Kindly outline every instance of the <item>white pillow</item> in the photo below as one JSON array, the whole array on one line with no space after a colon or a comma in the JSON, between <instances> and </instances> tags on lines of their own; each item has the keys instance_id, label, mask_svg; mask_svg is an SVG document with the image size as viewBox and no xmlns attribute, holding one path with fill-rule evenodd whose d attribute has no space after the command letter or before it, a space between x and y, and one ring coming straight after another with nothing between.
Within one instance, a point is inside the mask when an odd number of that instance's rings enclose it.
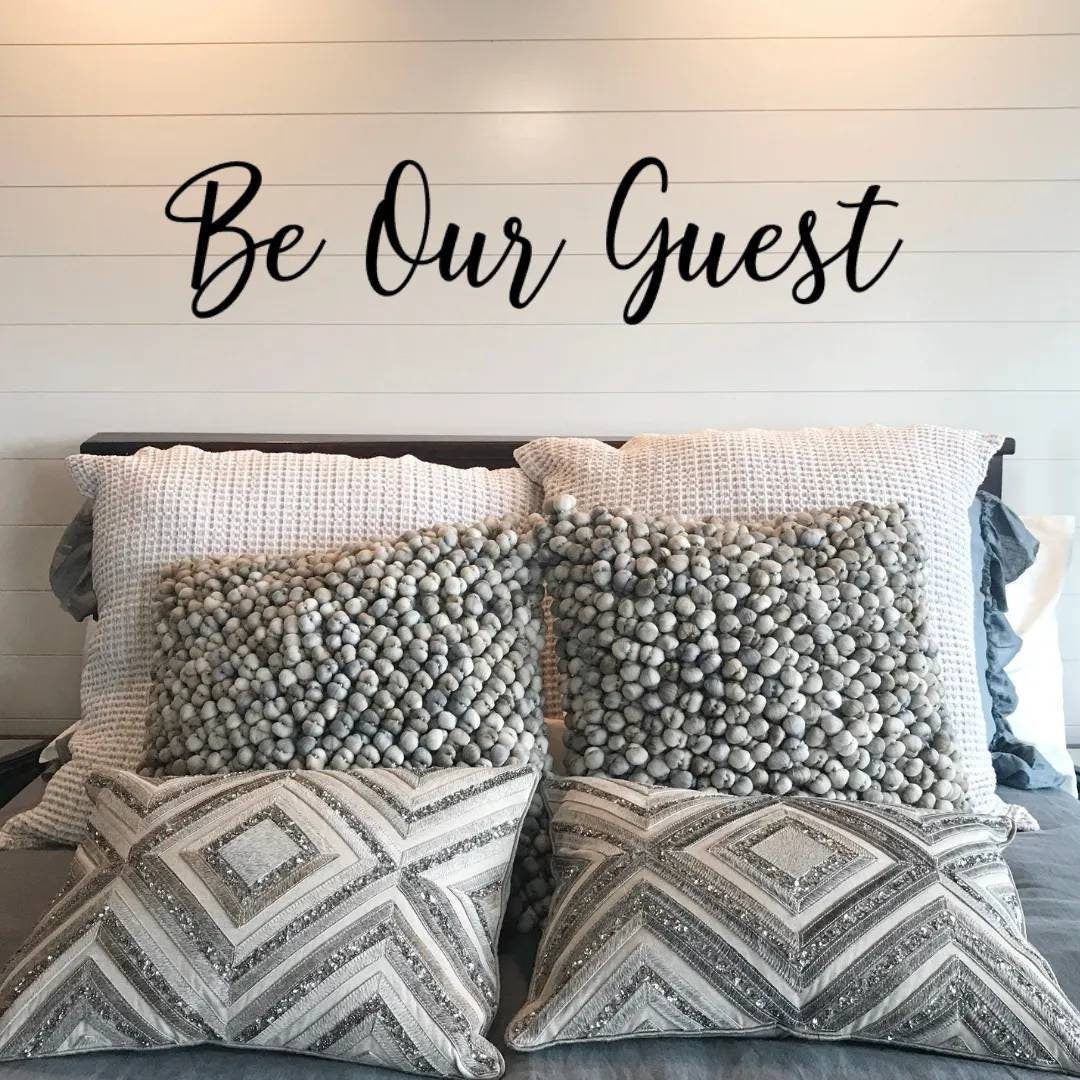
<instances>
[{"instance_id":1,"label":"white pillow","mask_svg":"<svg viewBox=\"0 0 1080 1080\"><path fill-rule=\"evenodd\" d=\"M1040 542L1039 552L1032 566L1006 588L1007 614L1010 623L1023 642L1019 654L1004 668L1017 691L1018 707L1009 718L1009 725L1017 738L1036 747L1053 767L1069 778L1068 789L1075 795L1077 790L1074 765L1066 747L1066 736L1062 657L1056 611L1069 564L1076 523L1073 516L1024 516L1023 523Z\"/></svg>"},{"instance_id":2,"label":"white pillow","mask_svg":"<svg viewBox=\"0 0 1080 1080\"><path fill-rule=\"evenodd\" d=\"M569 492L583 509L603 505L656 514L717 515L733 520L757 520L805 509L841 506L860 500L904 503L921 528L928 556L928 601L942 660L948 706L975 810L1000 813L1005 806L995 793L996 781L989 752L975 657L969 509L992 456L1002 443L1002 437L935 426L890 427L872 426L792 430L711 430L679 435L640 435L618 449L594 439L537 439L516 451L517 460L527 474L543 485L546 499Z\"/></svg>"},{"instance_id":3,"label":"white pillow","mask_svg":"<svg viewBox=\"0 0 1080 1080\"><path fill-rule=\"evenodd\" d=\"M413 457L357 459L343 455L271 453L255 451L208 452L181 445L167 450L145 448L131 456L74 455L67 460L78 491L94 501L93 578L99 604L99 626L87 653L81 688L81 720L70 742L72 759L51 779L38 806L9 820L0 831L0 848L77 844L81 840L91 808L83 786L89 770L98 767L137 768L145 739L154 637L151 619L152 596L164 566L177 559L204 555L277 554L332 548L365 538L394 537L405 531L444 522L465 523L489 517L531 513L540 509L540 493L521 470L460 469L423 462Z\"/></svg>"}]
</instances>

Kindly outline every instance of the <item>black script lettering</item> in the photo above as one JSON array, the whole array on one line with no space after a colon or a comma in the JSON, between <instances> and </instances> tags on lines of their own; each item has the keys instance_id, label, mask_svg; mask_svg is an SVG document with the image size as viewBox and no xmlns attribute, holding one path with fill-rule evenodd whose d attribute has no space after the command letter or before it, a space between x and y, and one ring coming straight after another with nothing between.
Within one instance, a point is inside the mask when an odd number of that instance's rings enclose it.
<instances>
[{"instance_id":1,"label":"black script lettering","mask_svg":"<svg viewBox=\"0 0 1080 1080\"><path fill-rule=\"evenodd\" d=\"M404 160L397 164L388 177L383 196L371 219L366 246L365 267L369 283L380 296L393 296L405 289L419 266L435 264L442 279L448 283L462 276L470 287L479 288L491 281L511 256L516 254L516 262L508 290L508 298L513 308L522 309L532 302L549 277L566 243L561 239L533 289L525 291L534 252L532 244L523 233L523 224L520 218L511 215L503 224L503 236L507 242L502 252L485 273L481 267L488 238L484 232L474 232L464 256L459 256L456 250L463 230L454 222L448 224L435 252L427 254L428 240L431 230L431 200L429 183L422 166L414 160ZM410 170L416 173L422 200L422 222L417 239L410 246L403 243L399 230L397 202L403 176ZM385 283L379 269L379 256L384 239L392 253L408 267L397 285Z\"/></svg>"},{"instance_id":2,"label":"black script lettering","mask_svg":"<svg viewBox=\"0 0 1080 1080\"><path fill-rule=\"evenodd\" d=\"M898 239L880 268L863 284L858 283L857 268L861 245L871 210L876 206L887 206L898 207L898 201L878 198L880 185L869 185L859 203L838 201L837 205L842 208L855 209L856 213L849 242L845 247L846 255L845 272L848 285L854 292L863 292L875 284L890 266L902 245L903 240Z\"/></svg>"},{"instance_id":3,"label":"black script lettering","mask_svg":"<svg viewBox=\"0 0 1080 1080\"><path fill-rule=\"evenodd\" d=\"M689 282L703 275L711 288L722 287L743 269L753 281L767 281L784 273L796 256L797 252L775 269L767 271L758 264L758 256L773 247L782 236L781 226L769 224L755 230L730 270L721 274L720 262L725 250L726 238L723 232L713 232L707 252L697 266L693 266L694 250L701 233L700 226L690 222L677 240L670 241L671 229L669 219L664 215L645 245L638 254L624 260L618 255L618 226L631 188L645 169L654 168L659 172L661 193L667 193L668 175L665 164L656 157L645 157L631 166L617 188L608 217L605 241L607 258L617 269L630 269L651 256L646 268L629 295L623 313L624 321L631 325L642 322L651 311L658 297L668 258L677 253L677 272L682 280Z\"/></svg>"},{"instance_id":4,"label":"black script lettering","mask_svg":"<svg viewBox=\"0 0 1080 1080\"><path fill-rule=\"evenodd\" d=\"M883 264L867 283L858 282L858 265L861 245L870 213L876 205L899 206L895 201L879 198L879 185L870 185L858 203L838 202L839 207L856 210L849 239L839 250L823 258L812 235L819 216L811 209L801 215L797 224L798 243L788 256L770 269L759 261L759 257L777 245L784 233L780 225L768 224L755 228L730 269L722 273L720 263L727 242L724 232L713 232L707 251L695 265L694 249L702 233L698 224L688 223L679 237L673 240L671 222L664 215L639 253L625 258L619 254L618 229L630 192L642 173L653 168L659 175L660 193L667 193L669 180L665 164L657 157L645 157L634 163L621 180L612 199L606 226L605 245L608 261L619 270L631 269L644 263L644 269L629 294L623 310L623 320L629 324L638 324L648 317L658 299L668 261L675 254L677 274L686 283L703 276L710 287L719 289L743 271L752 281L765 282L780 277L802 256L810 266L794 283L790 293L801 305L818 301L825 291L827 266L844 257L846 282L853 291L863 292L877 282L891 263L904 241L898 240Z\"/></svg>"},{"instance_id":5,"label":"black script lettering","mask_svg":"<svg viewBox=\"0 0 1080 1080\"><path fill-rule=\"evenodd\" d=\"M823 295L826 283L825 269L840 253L823 259L813 239L812 232L817 220L817 213L812 210L807 210L800 216L797 228L799 237L799 242L795 250L797 255L799 251L805 251L811 268L794 282L791 293L796 302L805 304L814 303ZM811 283L809 291L800 291L801 286L807 282Z\"/></svg>"},{"instance_id":6,"label":"black script lettering","mask_svg":"<svg viewBox=\"0 0 1080 1080\"><path fill-rule=\"evenodd\" d=\"M680 248L681 242L669 243L670 228L667 216L663 217L646 244L638 254L625 261L618 254L618 225L631 189L641 173L650 168L655 168L660 176L660 191L666 193L668 185L667 166L657 157L646 157L640 159L629 168L618 185L609 210L605 238L606 253L609 261L615 268L622 270L631 269L646 259L655 248L655 254L629 295L623 310L623 319L628 324L637 324L647 317L658 297L668 256ZM723 241L721 237L718 243L722 249Z\"/></svg>"},{"instance_id":7,"label":"black script lettering","mask_svg":"<svg viewBox=\"0 0 1080 1080\"><path fill-rule=\"evenodd\" d=\"M240 161L232 161L210 167L191 177L172 194L164 208L168 220L199 224L191 281L194 292L191 308L197 318L210 318L226 310L242 293L250 278L259 249L266 248L267 273L275 280L283 282L296 279L309 269L322 251L326 240L320 240L313 253L299 269L287 274L281 267L280 256L295 246L304 235L300 225L285 225L267 239L256 241L248 231L233 222L253 200L262 183L261 171L254 165ZM231 169L242 169L249 179L238 197L218 213L217 205L220 183L211 176ZM225 259L207 274L206 268L211 238L218 234L229 234L239 238L242 249ZM206 184L201 212L196 215L181 214L176 209L176 203L187 191L204 180ZM204 296L217 280L235 267L235 277L224 296L215 303L203 306Z\"/></svg>"},{"instance_id":8,"label":"black script lettering","mask_svg":"<svg viewBox=\"0 0 1080 1080\"><path fill-rule=\"evenodd\" d=\"M810 236L817 215L812 211L806 211L799 221L800 246L804 247L811 265L809 270L793 284L792 295L796 302L804 304L816 302L825 293L825 269L843 256L845 260L845 278L849 287L856 293L864 292L876 283L892 263L903 243L902 238L896 241L883 263L867 282L861 284L858 279L858 262L861 252L861 247L870 213L875 206L899 206L897 201L877 198L881 185L869 185L858 203L838 201L838 207L856 210L849 238L845 244L826 258L821 258ZM808 291L800 288L808 281L811 286Z\"/></svg>"}]
</instances>

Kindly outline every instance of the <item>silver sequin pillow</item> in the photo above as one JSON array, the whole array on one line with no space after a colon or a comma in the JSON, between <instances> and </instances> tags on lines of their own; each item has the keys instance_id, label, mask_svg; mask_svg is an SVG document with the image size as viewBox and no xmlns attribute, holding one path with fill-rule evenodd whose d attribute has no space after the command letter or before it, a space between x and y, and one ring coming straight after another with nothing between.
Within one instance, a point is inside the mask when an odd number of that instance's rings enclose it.
<instances>
[{"instance_id":1,"label":"silver sequin pillow","mask_svg":"<svg viewBox=\"0 0 1080 1080\"><path fill-rule=\"evenodd\" d=\"M538 777L534 769L436 769L421 775L402 770L264 772L160 781L117 771L93 773L88 785L95 806L87 839L75 855L77 876L17 955L0 985L0 1058L35 1057L105 1049L141 1049L209 1043L294 1051L431 1075L489 1079L502 1074L503 1058L485 1036L498 1004L497 940L517 836Z\"/></svg>"},{"instance_id":2,"label":"silver sequin pillow","mask_svg":"<svg viewBox=\"0 0 1080 1080\"><path fill-rule=\"evenodd\" d=\"M747 795L755 792L794 793L951 809L964 803L964 781L942 698L940 668L925 601L925 563L917 532L901 507L860 504L747 525L716 518L689 520L596 509L583 514L566 495L556 498L552 520L537 533L555 620L560 667L566 678L567 772Z\"/></svg>"},{"instance_id":3,"label":"silver sequin pillow","mask_svg":"<svg viewBox=\"0 0 1080 1080\"><path fill-rule=\"evenodd\" d=\"M509 1025L508 1045L529 1051L556 1044L663 1035L797 1036L812 1039L852 1039L1080 1074L1080 1014L1065 997L1046 962L1025 938L1018 895L1000 850L1012 833L1008 818L801 798L732 797L585 778L549 781L555 864L561 874L526 1003Z\"/></svg>"}]
</instances>

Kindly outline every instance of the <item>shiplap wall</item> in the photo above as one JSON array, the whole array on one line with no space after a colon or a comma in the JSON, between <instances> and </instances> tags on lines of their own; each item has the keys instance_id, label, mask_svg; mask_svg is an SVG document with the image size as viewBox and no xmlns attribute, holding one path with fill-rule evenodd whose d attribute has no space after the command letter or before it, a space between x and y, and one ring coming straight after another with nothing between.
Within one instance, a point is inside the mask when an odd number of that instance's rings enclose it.
<instances>
[{"instance_id":1,"label":"shiplap wall","mask_svg":"<svg viewBox=\"0 0 1080 1080\"><path fill-rule=\"evenodd\" d=\"M1074 0L771 1L556 0L533 5L453 0L230 0L86 3L81 0L4 0L0 23L0 730L46 730L77 714L80 632L46 592L46 566L61 527L78 504L60 459L94 429L596 434L716 426L935 421L1014 434L1019 452L1006 468L1006 495L1023 512L1080 513L1080 4ZM762 222L794 223L802 209L819 208L822 247L843 244L849 217L830 207L876 181L902 206L873 220L865 247L884 252L902 235L905 249L880 284L858 297L834 283L813 308L794 305L785 282L709 289L669 280L647 325L621 326L620 309L633 281L603 260L603 223L614 186L630 162L649 153L664 158L674 183L666 196L649 186L633 197L624 231L643 242L660 214L727 232L737 246ZM360 268L367 221L389 169L404 156L421 160L433 184L434 219L497 232L506 214L518 213L540 252L566 236L567 254L536 303L514 313L498 283L476 292L421 275L395 300L375 299ZM324 256L300 282L275 286L262 273L224 317L197 324L187 310L192 232L163 218L166 196L196 170L235 157L258 163L267 183L243 221L261 236L290 221L329 241ZM1080 567L1075 568L1062 612L1075 736L1080 732Z\"/></svg>"}]
</instances>

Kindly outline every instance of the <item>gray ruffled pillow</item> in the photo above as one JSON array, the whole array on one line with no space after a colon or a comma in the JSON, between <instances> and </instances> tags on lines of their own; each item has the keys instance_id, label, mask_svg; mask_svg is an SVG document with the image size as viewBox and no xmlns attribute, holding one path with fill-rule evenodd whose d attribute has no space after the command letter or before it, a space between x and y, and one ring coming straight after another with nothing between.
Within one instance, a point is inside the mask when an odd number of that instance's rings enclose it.
<instances>
[{"instance_id":1,"label":"gray ruffled pillow","mask_svg":"<svg viewBox=\"0 0 1080 1080\"><path fill-rule=\"evenodd\" d=\"M555 500L551 522L537 533L554 614L560 667L566 679L567 772L747 795L755 792L792 793L946 809L965 803L965 782L947 718L936 646L931 638L925 598L925 562L917 531L901 506L856 505L747 524L709 518L693 521L599 509L580 513L569 495Z\"/></svg>"},{"instance_id":2,"label":"gray ruffled pillow","mask_svg":"<svg viewBox=\"0 0 1080 1080\"><path fill-rule=\"evenodd\" d=\"M50 587L65 611L78 622L98 614L98 603L92 577L93 500L87 499L64 530L52 557L49 573Z\"/></svg>"},{"instance_id":3,"label":"gray ruffled pillow","mask_svg":"<svg viewBox=\"0 0 1080 1080\"><path fill-rule=\"evenodd\" d=\"M1057 788L1067 781L1035 747L1016 738L1008 721L1018 704L1017 692L1005 668L1019 652L1022 642L1009 621L1006 587L1033 565L1040 546L1037 538L1028 530L1019 516L995 496L980 490L972 506L971 515L977 670L987 723L988 742L998 783L1022 789Z\"/></svg>"}]
</instances>

